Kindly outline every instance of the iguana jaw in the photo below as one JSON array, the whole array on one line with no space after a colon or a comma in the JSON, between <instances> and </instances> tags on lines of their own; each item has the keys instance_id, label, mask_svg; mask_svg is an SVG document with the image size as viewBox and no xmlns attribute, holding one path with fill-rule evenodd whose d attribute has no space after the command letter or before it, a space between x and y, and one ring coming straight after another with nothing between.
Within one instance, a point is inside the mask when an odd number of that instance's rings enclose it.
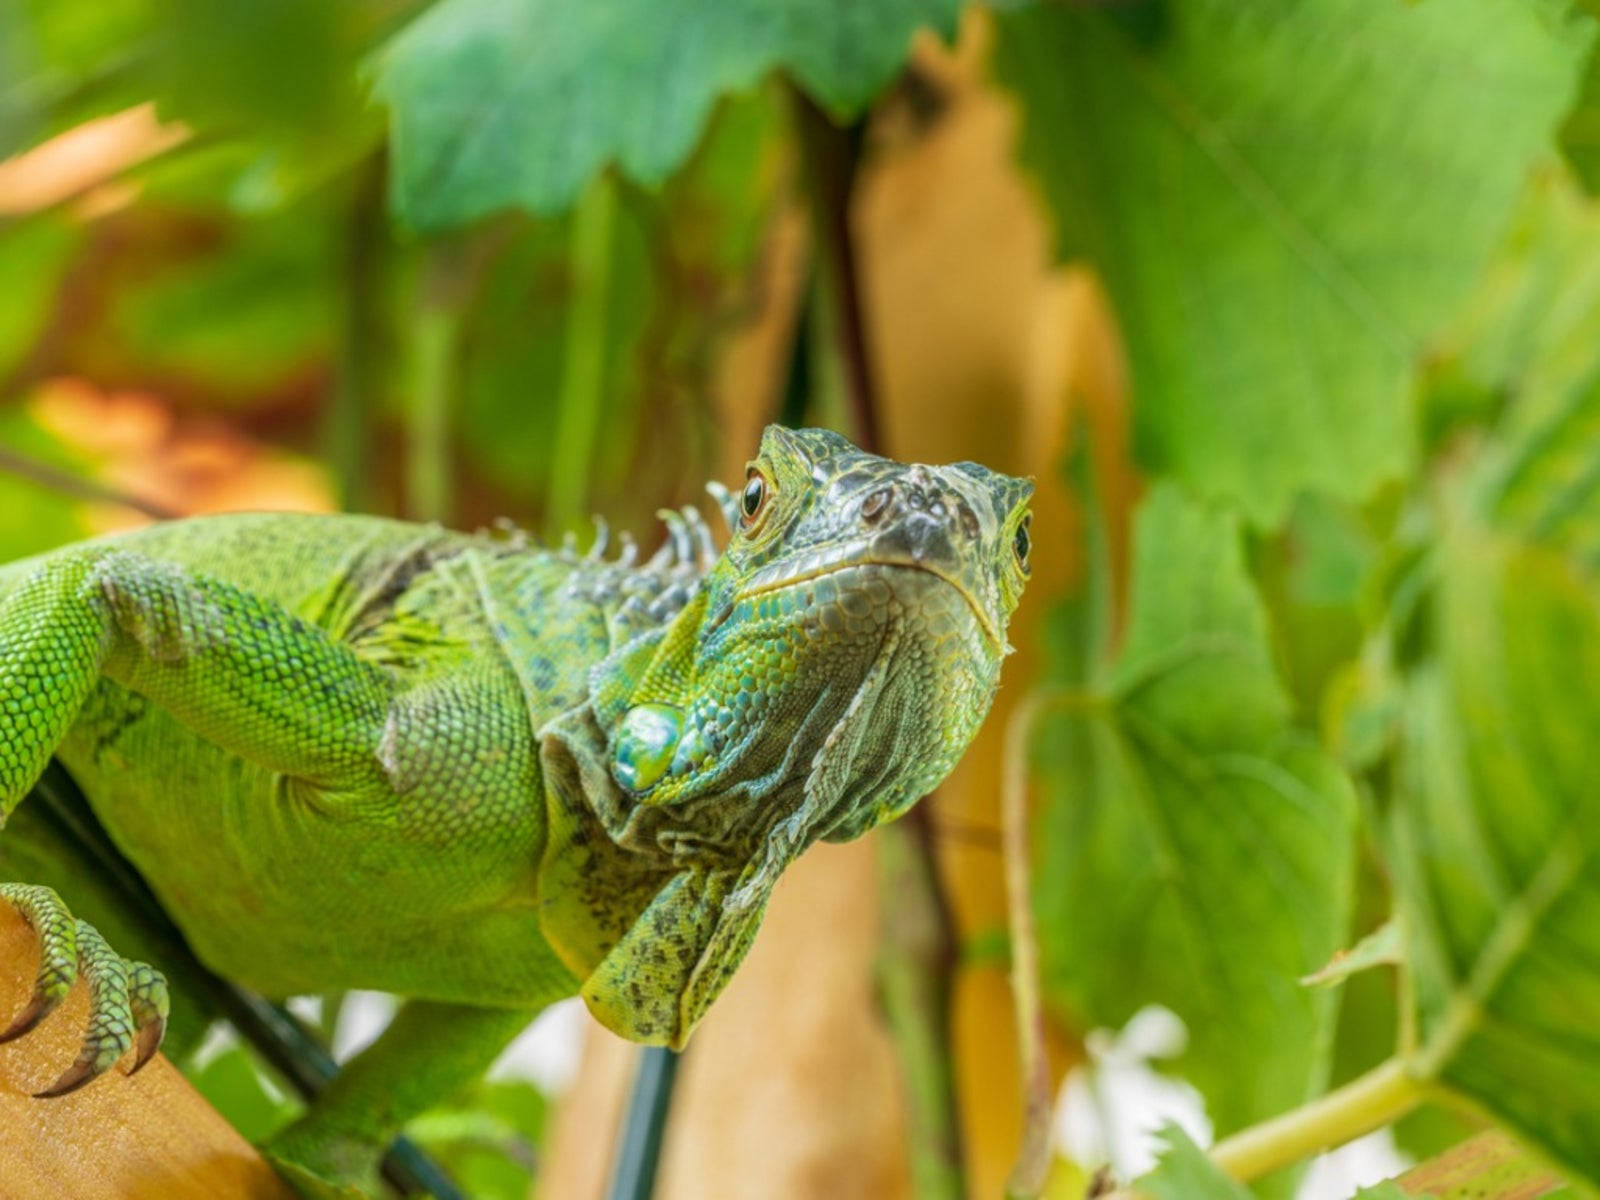
<instances>
[{"instance_id":1,"label":"iguana jaw","mask_svg":"<svg viewBox=\"0 0 1600 1200\"><path fill-rule=\"evenodd\" d=\"M1004 640L993 619L983 608L970 590L955 573L935 562L885 556L867 556L811 566L790 574L779 574L769 580L761 580L737 593L715 617L708 629L714 629L729 616L738 602L753 600L763 595L776 593L830 576L837 576L858 568L880 568L898 570L920 571L944 582L956 590L971 611L977 625L997 651L1004 649Z\"/></svg>"}]
</instances>

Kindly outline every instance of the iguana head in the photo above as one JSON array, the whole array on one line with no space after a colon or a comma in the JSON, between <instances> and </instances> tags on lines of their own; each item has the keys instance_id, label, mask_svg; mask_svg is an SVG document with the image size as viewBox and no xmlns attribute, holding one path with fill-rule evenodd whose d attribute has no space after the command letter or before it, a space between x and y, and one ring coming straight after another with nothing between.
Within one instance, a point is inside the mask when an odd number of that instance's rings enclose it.
<instances>
[{"instance_id":1,"label":"iguana head","mask_svg":"<svg viewBox=\"0 0 1600 1200\"><path fill-rule=\"evenodd\" d=\"M948 775L989 709L1007 647L1006 628L1028 575L1030 483L967 462L943 466L907 465L861 452L836 433L769 427L739 493L721 493L734 533L694 598L666 627L617 652L594 673L593 718L605 741L605 786L597 788L592 769L585 791L614 844L683 879L662 890L597 973L601 992L638 980L639 963L619 954L637 929L643 950L662 941L693 943L675 995L676 1018L650 1017L677 1042L738 963L779 872L813 841L850 839L901 813ZM606 1022L637 1037L636 998L624 1003L608 992ZM596 1006L596 977L584 991Z\"/></svg>"}]
</instances>

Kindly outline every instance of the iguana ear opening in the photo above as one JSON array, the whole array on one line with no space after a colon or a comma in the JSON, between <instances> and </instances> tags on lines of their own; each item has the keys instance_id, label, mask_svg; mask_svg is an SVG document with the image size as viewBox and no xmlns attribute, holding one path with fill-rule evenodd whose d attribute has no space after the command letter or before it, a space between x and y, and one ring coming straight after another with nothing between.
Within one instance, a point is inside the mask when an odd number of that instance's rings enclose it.
<instances>
[{"instance_id":1,"label":"iguana ear opening","mask_svg":"<svg viewBox=\"0 0 1600 1200\"><path fill-rule=\"evenodd\" d=\"M752 943L771 893L771 883L764 883L753 896L739 891L751 870L692 870L679 873L661 891L583 985L581 993L592 1014L606 1027L629 1040L682 1048L689 1035L733 975Z\"/></svg>"}]
</instances>

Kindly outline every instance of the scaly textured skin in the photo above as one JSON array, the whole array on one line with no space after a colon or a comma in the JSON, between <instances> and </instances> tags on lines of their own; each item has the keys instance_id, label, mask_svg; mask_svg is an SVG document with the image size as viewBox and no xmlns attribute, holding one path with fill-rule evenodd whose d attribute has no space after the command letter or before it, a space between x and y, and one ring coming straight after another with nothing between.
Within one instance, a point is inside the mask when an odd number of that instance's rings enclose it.
<instances>
[{"instance_id":1,"label":"scaly textured skin","mask_svg":"<svg viewBox=\"0 0 1600 1200\"><path fill-rule=\"evenodd\" d=\"M743 957L780 870L817 838L849 839L902 812L950 771L988 709L1026 569L1028 484L974 465L908 466L861 453L835 434L770 428L739 497L716 491L735 534L719 558L697 511L665 514L673 538L649 563L530 548L520 542L358 516L238 515L177 522L81 544L0 569L0 816L9 815L54 753L209 967L269 995L376 987L417 1001L276 1146L281 1156L328 1180L369 1181L378 1150L402 1121L480 1071L537 1008L577 990L602 1022L633 1040L680 1045ZM82 1054L48 1095L88 1082L138 1041L140 1063L155 1049L166 1014L166 990L152 967L124 961L46 889L6 884L0 891L38 930L43 958L36 997L6 1035L20 1036L56 1004L79 969L91 981L93 1010Z\"/></svg>"}]
</instances>

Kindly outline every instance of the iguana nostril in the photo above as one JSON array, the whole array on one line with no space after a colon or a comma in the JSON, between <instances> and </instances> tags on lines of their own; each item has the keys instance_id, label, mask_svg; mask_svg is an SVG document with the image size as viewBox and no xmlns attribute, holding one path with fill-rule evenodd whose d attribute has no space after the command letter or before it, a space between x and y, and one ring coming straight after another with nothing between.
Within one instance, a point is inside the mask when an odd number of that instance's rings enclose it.
<instances>
[{"instance_id":1,"label":"iguana nostril","mask_svg":"<svg viewBox=\"0 0 1600 1200\"><path fill-rule=\"evenodd\" d=\"M861 506L860 514L862 519L870 523L875 523L885 515L893 498L893 489L888 487L882 487L874 491L866 497Z\"/></svg>"}]
</instances>

